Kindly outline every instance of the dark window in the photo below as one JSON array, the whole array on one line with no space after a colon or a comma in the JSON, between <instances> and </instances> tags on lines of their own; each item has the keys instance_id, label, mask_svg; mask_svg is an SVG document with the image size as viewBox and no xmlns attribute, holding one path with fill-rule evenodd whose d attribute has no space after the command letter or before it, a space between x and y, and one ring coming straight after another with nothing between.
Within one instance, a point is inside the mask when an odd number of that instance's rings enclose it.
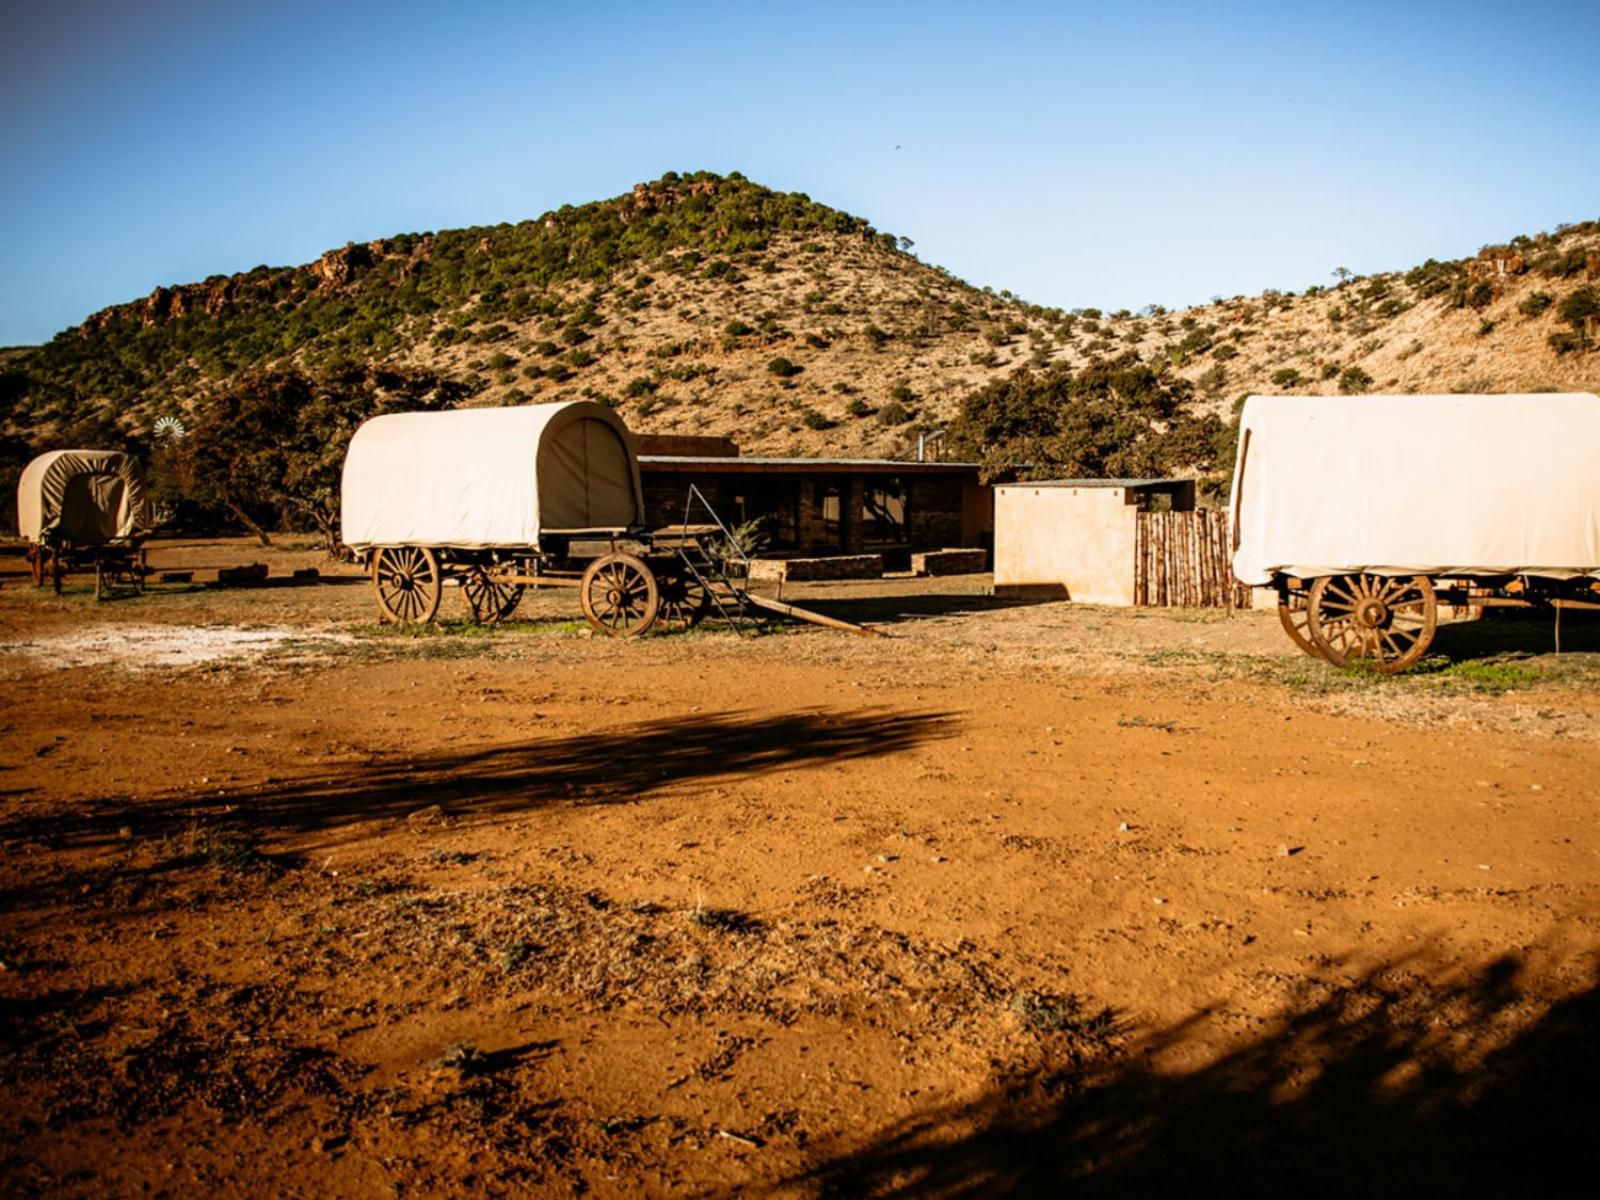
<instances>
[{"instance_id":1,"label":"dark window","mask_svg":"<svg viewBox=\"0 0 1600 1200\"><path fill-rule=\"evenodd\" d=\"M865 489L862 516L864 541L881 543L903 543L908 540L907 519L907 492L903 481L897 478L869 481Z\"/></svg>"}]
</instances>

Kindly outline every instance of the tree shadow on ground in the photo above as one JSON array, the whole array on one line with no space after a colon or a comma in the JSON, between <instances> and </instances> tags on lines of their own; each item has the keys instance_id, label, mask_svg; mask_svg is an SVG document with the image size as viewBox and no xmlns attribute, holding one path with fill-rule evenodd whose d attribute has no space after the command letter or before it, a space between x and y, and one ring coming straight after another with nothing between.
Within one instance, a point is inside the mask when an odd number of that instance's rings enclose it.
<instances>
[{"instance_id":1,"label":"tree shadow on ground","mask_svg":"<svg viewBox=\"0 0 1600 1200\"><path fill-rule=\"evenodd\" d=\"M822 762L834 763L896 754L950 734L953 720L943 713L807 710L764 716L727 713L664 718L629 726L552 738L537 738L451 753L390 754L363 765L324 768L307 777L205 794L182 794L155 800L117 800L21 816L0 825L0 839L79 847L169 834L198 822L223 818L277 835L329 830L387 818L403 818L436 805L444 816L511 818L553 803L613 803L634 801L657 789L718 777L748 778Z\"/></svg>"},{"instance_id":2,"label":"tree shadow on ground","mask_svg":"<svg viewBox=\"0 0 1600 1200\"><path fill-rule=\"evenodd\" d=\"M1600 1186L1600 1105L1594 1088L1600 1065L1600 994L1591 969L1583 986L1550 1007L1527 1000L1518 984L1523 963L1509 955L1468 976L1442 982L1414 961L1374 969L1337 988L1306 981L1310 994L1269 1024L1268 1032L1197 1071L1163 1071L1153 1064L1191 1038L1200 1022L1225 1014L1204 1012L1178 1026L1136 1041L1107 1068L1055 1094L1025 1083L1002 1086L975 1104L928 1113L888 1131L867 1146L830 1157L797 1182L832 1195L888 1197L1005 1197L1219 1195L1278 1196L1593 1195Z\"/></svg>"}]
</instances>

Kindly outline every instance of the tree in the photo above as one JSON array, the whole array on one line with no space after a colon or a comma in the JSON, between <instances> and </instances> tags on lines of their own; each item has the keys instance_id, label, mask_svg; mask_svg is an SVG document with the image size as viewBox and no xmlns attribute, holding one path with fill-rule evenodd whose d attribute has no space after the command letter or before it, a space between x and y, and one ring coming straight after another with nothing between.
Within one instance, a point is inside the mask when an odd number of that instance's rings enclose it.
<instances>
[{"instance_id":1,"label":"tree","mask_svg":"<svg viewBox=\"0 0 1600 1200\"><path fill-rule=\"evenodd\" d=\"M1218 417L1192 413L1193 387L1185 380L1160 374L1131 352L1115 360L1097 362L1076 374L1062 364L1038 372L1026 370L993 382L967 397L948 437L952 450L984 463L986 475L1018 471L1035 478L1144 476L1208 468L1216 458L1214 446L1223 428Z\"/></svg>"},{"instance_id":2,"label":"tree","mask_svg":"<svg viewBox=\"0 0 1600 1200\"><path fill-rule=\"evenodd\" d=\"M1354 277L1354 273L1347 267L1341 266L1335 268L1331 273L1338 281L1338 285L1342 287L1351 279Z\"/></svg>"},{"instance_id":3,"label":"tree","mask_svg":"<svg viewBox=\"0 0 1600 1200\"><path fill-rule=\"evenodd\" d=\"M201 408L182 450L183 478L192 498L223 507L265 545L271 544L265 525L294 516L315 526L330 551L338 545L339 492L344 456L351 436L362 422L383 412L452 408L471 393L466 385L428 374L344 363L315 378L295 371L267 371L244 376Z\"/></svg>"}]
</instances>

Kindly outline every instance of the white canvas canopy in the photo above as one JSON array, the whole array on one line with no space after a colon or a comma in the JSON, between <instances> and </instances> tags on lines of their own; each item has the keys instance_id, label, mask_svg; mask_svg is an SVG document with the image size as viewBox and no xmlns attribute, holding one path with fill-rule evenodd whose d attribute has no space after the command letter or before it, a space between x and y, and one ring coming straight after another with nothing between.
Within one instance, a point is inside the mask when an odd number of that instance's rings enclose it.
<instances>
[{"instance_id":1,"label":"white canvas canopy","mask_svg":"<svg viewBox=\"0 0 1600 1200\"><path fill-rule=\"evenodd\" d=\"M72 542L82 544L102 544L127 540L149 529L150 517L142 473L136 460L121 451L77 449L50 452L33 459L25 468L18 483L18 515L20 536L32 542Z\"/></svg>"},{"instance_id":2,"label":"white canvas canopy","mask_svg":"<svg viewBox=\"0 0 1600 1200\"><path fill-rule=\"evenodd\" d=\"M1578 393L1513 395L1372 395L1356 397L1251 396L1243 407L1232 499L1233 571L1242 583L1260 586L1279 573L1304 578L1366 570L1381 574L1523 574L1562 577L1600 573L1600 396Z\"/></svg>"},{"instance_id":3,"label":"white canvas canopy","mask_svg":"<svg viewBox=\"0 0 1600 1200\"><path fill-rule=\"evenodd\" d=\"M609 407L587 401L515 407L464 409L443 412L388 414L366 421L353 435L344 464L341 496L343 541L352 547L415 545L467 548L537 547L543 534L625 529L643 524L642 487L627 427Z\"/></svg>"}]
</instances>

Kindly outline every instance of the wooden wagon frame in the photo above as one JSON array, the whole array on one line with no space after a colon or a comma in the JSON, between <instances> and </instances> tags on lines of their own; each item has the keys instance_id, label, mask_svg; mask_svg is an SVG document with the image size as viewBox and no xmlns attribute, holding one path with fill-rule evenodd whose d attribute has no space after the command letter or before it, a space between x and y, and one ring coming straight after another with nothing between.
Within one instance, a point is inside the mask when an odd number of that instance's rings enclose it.
<instances>
[{"instance_id":1,"label":"wooden wagon frame","mask_svg":"<svg viewBox=\"0 0 1600 1200\"><path fill-rule=\"evenodd\" d=\"M1297 647L1340 667L1358 666L1392 675L1418 663L1433 643L1442 608L1470 617L1492 608L1600 610L1600 398L1586 394L1520 396L1250 397L1241 414L1231 513L1234 572L1242 583L1273 588L1282 627ZM1404 426L1417 432L1408 440L1376 436L1373 432Z\"/></svg>"}]
</instances>

